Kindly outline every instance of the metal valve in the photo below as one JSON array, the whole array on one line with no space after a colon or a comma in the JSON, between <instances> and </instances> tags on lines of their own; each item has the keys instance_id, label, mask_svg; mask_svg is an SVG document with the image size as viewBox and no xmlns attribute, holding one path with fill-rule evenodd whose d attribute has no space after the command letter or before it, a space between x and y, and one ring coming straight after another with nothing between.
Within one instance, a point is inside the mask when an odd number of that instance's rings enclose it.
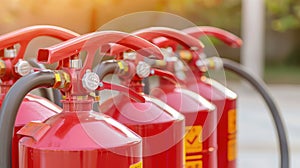
<instances>
[{"instance_id":1,"label":"metal valve","mask_svg":"<svg viewBox=\"0 0 300 168\"><path fill-rule=\"evenodd\" d=\"M24 76L29 74L32 70L32 68L30 64L28 62L21 59L20 59L15 66L15 72L19 74L20 76Z\"/></svg>"},{"instance_id":2,"label":"metal valve","mask_svg":"<svg viewBox=\"0 0 300 168\"><path fill-rule=\"evenodd\" d=\"M87 70L82 79L82 83L83 87L89 91L91 91L91 92L96 90L99 85L100 80L98 75L96 73L92 72L89 70Z\"/></svg>"},{"instance_id":3,"label":"metal valve","mask_svg":"<svg viewBox=\"0 0 300 168\"><path fill-rule=\"evenodd\" d=\"M150 75L150 71L151 69L150 65L145 62L141 61L137 64L136 69L136 74L141 78L145 78L149 76Z\"/></svg>"}]
</instances>

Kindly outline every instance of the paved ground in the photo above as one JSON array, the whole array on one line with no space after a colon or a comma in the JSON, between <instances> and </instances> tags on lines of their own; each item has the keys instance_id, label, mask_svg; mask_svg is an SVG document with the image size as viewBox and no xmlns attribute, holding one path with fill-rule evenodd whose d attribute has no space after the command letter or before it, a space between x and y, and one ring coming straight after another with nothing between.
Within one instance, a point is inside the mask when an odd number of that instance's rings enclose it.
<instances>
[{"instance_id":1,"label":"paved ground","mask_svg":"<svg viewBox=\"0 0 300 168\"><path fill-rule=\"evenodd\" d=\"M258 94L252 89L244 83L239 84L228 84L228 86L239 94L238 106L239 110L238 122L239 126L239 159L238 163L240 168L251 168L255 167L268 168L273 168L278 167L278 151L276 135L274 129L273 124L266 106ZM278 106L281 111L282 116L285 122L289 140L291 152L291 168L300 168L300 100L300 85L269 85L270 91Z\"/></svg>"}]
</instances>

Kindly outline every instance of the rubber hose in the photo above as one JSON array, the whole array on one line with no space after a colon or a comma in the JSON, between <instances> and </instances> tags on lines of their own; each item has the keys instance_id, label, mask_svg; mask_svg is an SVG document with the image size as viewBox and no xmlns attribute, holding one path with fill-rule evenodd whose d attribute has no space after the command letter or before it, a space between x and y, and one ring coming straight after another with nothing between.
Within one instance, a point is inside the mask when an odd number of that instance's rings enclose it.
<instances>
[{"instance_id":1,"label":"rubber hose","mask_svg":"<svg viewBox=\"0 0 300 168\"><path fill-rule=\"evenodd\" d=\"M245 67L233 61L226 59L222 59L224 68L235 73L248 81L259 93L262 96L266 103L271 113L273 120L275 124L279 143L280 151L280 164L281 168L289 168L289 148L286 133L283 122L280 115L279 111L274 102L268 91L267 87L263 81L258 78L255 77L248 72Z\"/></svg>"},{"instance_id":2,"label":"rubber hose","mask_svg":"<svg viewBox=\"0 0 300 168\"><path fill-rule=\"evenodd\" d=\"M146 95L149 95L150 93L150 82L149 77L147 77L142 80L144 84L143 91Z\"/></svg>"},{"instance_id":3,"label":"rubber hose","mask_svg":"<svg viewBox=\"0 0 300 168\"><path fill-rule=\"evenodd\" d=\"M49 100L51 100L51 96L49 92L46 88L41 88L39 89L41 96L42 97L43 97ZM46 69L44 65L38 63L33 59L29 59L28 61L30 65L36 68L42 69Z\"/></svg>"},{"instance_id":4,"label":"rubber hose","mask_svg":"<svg viewBox=\"0 0 300 168\"><path fill-rule=\"evenodd\" d=\"M93 70L99 77L100 81L102 81L106 75L114 73L114 72L119 70L119 67L117 62L113 60L107 60L109 61L104 61L97 65ZM93 110L99 112L99 106L98 102L94 102L93 106ZM99 91L95 91L96 96L97 95L100 95Z\"/></svg>"},{"instance_id":5,"label":"rubber hose","mask_svg":"<svg viewBox=\"0 0 300 168\"><path fill-rule=\"evenodd\" d=\"M14 129L14 125L19 108L22 102L24 97L32 90L41 87L52 87L55 82L55 74L51 71L39 71L28 75L21 78L14 84L7 94L2 104L0 111L0 136L1 134L0 143L1 148L0 153L0 168L11 168L12 162L11 150L13 133Z\"/></svg>"},{"instance_id":6,"label":"rubber hose","mask_svg":"<svg viewBox=\"0 0 300 168\"><path fill-rule=\"evenodd\" d=\"M104 61L99 64L94 68L94 72L99 76L100 81L104 80L103 79L106 75L114 73L115 71L119 69L118 63L115 61Z\"/></svg>"},{"instance_id":7,"label":"rubber hose","mask_svg":"<svg viewBox=\"0 0 300 168\"><path fill-rule=\"evenodd\" d=\"M56 89L51 89L52 91L53 98L53 102L60 107L62 107L62 103L59 101L62 100L62 95L60 91ZM44 65L43 64L39 64L35 59L31 59L27 61L32 65L32 66L43 70L44 69L46 69ZM51 100L51 96L49 92L49 89L44 88L40 88L41 96L47 98L49 100Z\"/></svg>"},{"instance_id":8,"label":"rubber hose","mask_svg":"<svg viewBox=\"0 0 300 168\"><path fill-rule=\"evenodd\" d=\"M62 94L61 94L60 90L56 89L52 89L53 95L54 102L53 100L53 102L60 107L62 107L63 106L61 102L62 98Z\"/></svg>"}]
</instances>

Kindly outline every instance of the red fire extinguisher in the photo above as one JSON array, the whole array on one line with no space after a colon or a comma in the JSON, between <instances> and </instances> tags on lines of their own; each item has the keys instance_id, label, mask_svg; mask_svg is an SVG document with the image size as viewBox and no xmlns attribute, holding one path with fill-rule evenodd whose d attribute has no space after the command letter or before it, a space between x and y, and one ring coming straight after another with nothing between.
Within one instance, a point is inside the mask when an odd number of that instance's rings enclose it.
<instances>
[{"instance_id":1,"label":"red fire extinguisher","mask_svg":"<svg viewBox=\"0 0 300 168\"><path fill-rule=\"evenodd\" d=\"M185 81L188 88L198 93L216 105L218 112L218 118L217 116L218 124L218 167L232 168L236 167L237 149L237 144L236 135L237 131L236 122L236 103L237 95L233 92L219 83L212 79L205 77L203 72L207 69L200 66L202 65L200 55L203 56L203 53L195 52L191 50L184 49L177 51L178 57L185 61L189 66L196 77L197 75L197 82L189 80ZM223 41L228 45L232 47L240 47L242 44L242 40L236 36L228 32L221 29L205 26L207 27L194 27L183 30L183 31L194 37L199 38L200 36L207 35L213 36ZM155 44L161 47L171 47L176 50L177 43L173 41L165 39L160 38L155 40Z\"/></svg>"},{"instance_id":2,"label":"red fire extinguisher","mask_svg":"<svg viewBox=\"0 0 300 168\"><path fill-rule=\"evenodd\" d=\"M157 47L145 40L122 32L107 31L88 34L67 41L48 48L40 49L38 55L38 61L50 64L58 62L57 71L42 71L33 73L21 79L15 84L7 95L1 110L0 119L0 133L4 135L0 140L0 144L9 143L12 128L10 126L14 121L17 110L20 100L16 99L16 106L9 106L9 103L14 99L13 94L19 93L20 98L33 89L39 87L49 87L58 88L64 93L65 99L62 101L63 105L63 111L41 123L31 122L21 129L18 133L24 137L20 141L19 145L20 157L20 168L40 167L44 168L63 167L86 168L138 168L142 167L141 148L141 139L134 133L108 116L92 111L92 105L93 101L89 94L97 89L103 89L108 88L120 90L121 86L118 87L103 83L99 84L99 79L97 75L91 71L93 58L101 46L108 44L115 43L137 50L149 52L159 58L162 58L160 51ZM9 167L10 162L9 147L5 147L0 152L0 163L5 167ZM84 63L82 67L78 55L81 51L86 51L87 55ZM151 52L144 49L154 47ZM4 122L4 118L8 118L11 120ZM144 101L144 97L136 99ZM139 94L130 94L130 96L135 96ZM24 87L20 87L23 83ZM1 127L5 124L5 128Z\"/></svg>"},{"instance_id":3,"label":"red fire extinguisher","mask_svg":"<svg viewBox=\"0 0 300 168\"><path fill-rule=\"evenodd\" d=\"M216 154L217 147L216 140L217 140L215 128L216 128L216 112L214 106L199 95L186 89L177 87L168 80L162 78L159 80L163 81L164 86L161 85L157 88L151 91L151 95L157 97L162 100L185 116L186 120L185 152L185 167L199 167L212 168L217 167L217 152ZM149 28L137 31L134 34L150 41L156 38L161 37L169 38L183 45L184 47L202 50L202 46L198 40L174 29L157 27L155 28ZM165 60L168 60L168 64L161 64L160 60L150 63L155 66L156 62L160 67L169 70L175 67L178 68L178 62L173 59L169 59L166 52L164 52ZM121 50L119 46L116 50L112 50L113 54L117 54L116 51L120 52ZM181 74L173 73L177 75L177 81L183 80L180 76ZM183 64L179 66L184 66ZM178 83L183 83L182 81Z\"/></svg>"},{"instance_id":4,"label":"red fire extinguisher","mask_svg":"<svg viewBox=\"0 0 300 168\"><path fill-rule=\"evenodd\" d=\"M0 78L2 82L0 86L1 90L0 101L0 107L2 104L2 102L6 94L10 88L20 77L25 76L32 72L32 68L27 61L24 60L24 54L27 46L30 42L33 39L40 36L48 36L56 38L62 40L67 40L74 37L79 35L75 33L66 29L54 26L32 26L9 33L0 36L0 50L4 50L3 55L0 56L0 61L1 71ZM15 123L14 130L13 142L12 146L13 164L12 166L16 168L18 167L18 144L20 137L15 134L21 128L27 123L31 121L37 121L35 120L43 121L53 115L61 111L61 109L46 99L41 97L30 94L28 94L23 101L20 107L20 112L19 112ZM20 47L18 51L13 45L20 44Z\"/></svg>"},{"instance_id":5,"label":"red fire extinguisher","mask_svg":"<svg viewBox=\"0 0 300 168\"><path fill-rule=\"evenodd\" d=\"M123 85L128 86L145 97L147 103L142 103L132 102L125 97L124 95L120 94L109 99L103 103L100 107L104 113L110 115L118 121L124 124L143 138L143 168L180 168L184 167L184 141L182 140L184 136L184 117L175 110L163 102L157 99L144 94L143 91L143 87L142 78L152 75L164 76L173 80L174 80L172 74L155 69L151 69L149 65L139 59L133 60L129 60L110 62L103 62L97 69L98 72L105 71L111 72L105 69L116 69L119 77L121 80ZM100 80L104 77L101 75Z\"/></svg>"}]
</instances>

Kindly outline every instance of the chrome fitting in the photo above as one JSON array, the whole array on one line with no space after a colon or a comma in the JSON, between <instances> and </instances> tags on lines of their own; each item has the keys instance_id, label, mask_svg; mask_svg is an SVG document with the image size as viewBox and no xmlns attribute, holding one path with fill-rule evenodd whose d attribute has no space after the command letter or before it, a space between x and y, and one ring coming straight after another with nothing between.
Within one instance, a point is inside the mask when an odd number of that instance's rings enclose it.
<instances>
[{"instance_id":1,"label":"chrome fitting","mask_svg":"<svg viewBox=\"0 0 300 168\"><path fill-rule=\"evenodd\" d=\"M32 68L33 70L32 66L26 61L21 59L19 60L18 61L14 67L15 68L15 72L21 76L25 76L32 72Z\"/></svg>"},{"instance_id":2,"label":"chrome fitting","mask_svg":"<svg viewBox=\"0 0 300 168\"><path fill-rule=\"evenodd\" d=\"M150 71L151 69L150 65L145 62L141 61L139 61L136 67L136 74L141 78L145 78L149 76L150 75Z\"/></svg>"},{"instance_id":3,"label":"chrome fitting","mask_svg":"<svg viewBox=\"0 0 300 168\"><path fill-rule=\"evenodd\" d=\"M82 79L82 84L84 88L91 92L94 91L98 88L100 80L98 75L90 70L87 70Z\"/></svg>"}]
</instances>

